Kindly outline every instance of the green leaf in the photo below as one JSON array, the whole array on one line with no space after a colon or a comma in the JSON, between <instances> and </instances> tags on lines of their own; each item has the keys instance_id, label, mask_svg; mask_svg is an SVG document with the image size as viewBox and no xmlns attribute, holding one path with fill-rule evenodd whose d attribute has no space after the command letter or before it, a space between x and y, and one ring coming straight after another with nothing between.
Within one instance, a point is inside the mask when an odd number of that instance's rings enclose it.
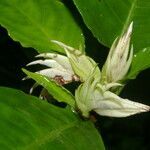
<instances>
[{"instance_id":1,"label":"green leaf","mask_svg":"<svg viewBox=\"0 0 150 150\"><path fill-rule=\"evenodd\" d=\"M90 121L84 121L80 119L75 115L68 109L59 108L37 98L23 93L23 92L17 90L1 87L0 90L0 148L3 150L34 150L84 150L82 149L89 150L104 150L104 147L101 138L99 134Z\"/></svg>"},{"instance_id":2,"label":"green leaf","mask_svg":"<svg viewBox=\"0 0 150 150\"><path fill-rule=\"evenodd\" d=\"M11 2L8 0L0 0L0 24L8 30L10 36L15 40L20 42L23 46L28 47L32 47L38 50L39 53L44 52L49 52L50 50L54 50L60 52L64 52L61 48L57 46L50 42L50 40L56 40L61 41L73 47L84 50L84 40L83 35L81 30L70 13L68 9L63 3L62 1L58 0L27 0L23 1L17 0L11 0Z\"/></svg>"},{"instance_id":3,"label":"green leaf","mask_svg":"<svg viewBox=\"0 0 150 150\"><path fill-rule=\"evenodd\" d=\"M54 81L49 79L46 77L42 75L37 73L33 73L28 71L24 69L22 69L25 74L27 74L28 77L33 79L34 80L40 85L44 87L49 93L50 94L57 100L60 102L64 102L68 104L73 107L75 107L75 101L74 97L68 90L63 87L59 85Z\"/></svg>"},{"instance_id":4,"label":"green leaf","mask_svg":"<svg viewBox=\"0 0 150 150\"><path fill-rule=\"evenodd\" d=\"M92 32L97 39L105 45L110 47L115 38L123 33L127 28L131 21L134 21L133 42L134 50L137 51L150 46L150 16L149 18L150 10L150 1L148 0L73 0L78 9L82 16L84 21L88 27Z\"/></svg>"},{"instance_id":5,"label":"green leaf","mask_svg":"<svg viewBox=\"0 0 150 150\"><path fill-rule=\"evenodd\" d=\"M136 78L137 75L142 71L150 67L150 47L148 48L146 48L140 51L134 55L133 60L131 65L131 69L130 69L129 73L128 73L126 78L128 79L132 79Z\"/></svg>"}]
</instances>

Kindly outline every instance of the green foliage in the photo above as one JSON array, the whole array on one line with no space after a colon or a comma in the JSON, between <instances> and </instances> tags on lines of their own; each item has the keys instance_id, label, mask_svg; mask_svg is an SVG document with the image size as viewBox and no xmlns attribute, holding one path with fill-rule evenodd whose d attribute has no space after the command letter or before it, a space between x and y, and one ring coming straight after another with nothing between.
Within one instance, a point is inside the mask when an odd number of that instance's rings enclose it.
<instances>
[{"instance_id":1,"label":"green foliage","mask_svg":"<svg viewBox=\"0 0 150 150\"><path fill-rule=\"evenodd\" d=\"M97 39L105 45L110 47L115 38L119 35L123 33L124 33L131 21L135 22L134 23L133 40L134 49L135 51L136 52L146 47L149 47L150 43L150 27L149 29L150 23L149 15L150 13L150 1L148 0L96 0L73 0L78 9L82 16L84 21L88 27L92 32Z\"/></svg>"},{"instance_id":2,"label":"green foliage","mask_svg":"<svg viewBox=\"0 0 150 150\"><path fill-rule=\"evenodd\" d=\"M38 149L44 150L48 149L69 150L85 149L88 150L105 150L100 136L90 121L82 121L67 109L59 108L37 98L23 93L17 90L1 87L0 90L0 123L0 148L4 150L8 149L9 150L14 150L18 149L27 150L27 149L34 150Z\"/></svg>"},{"instance_id":3,"label":"green foliage","mask_svg":"<svg viewBox=\"0 0 150 150\"><path fill-rule=\"evenodd\" d=\"M16 0L12 0L11 2L8 0L1 0L0 3L0 24L5 27L8 31L10 36L15 40L20 42L23 46L27 47L31 47L35 48L39 52L49 52L50 50L54 50L59 52L63 52L59 47L50 42L50 40L58 40L77 48L84 50L84 38L82 34L82 32L80 28L75 21L73 17L70 13L69 11L63 3L63 2L56 0L28 0L24 1Z\"/></svg>"},{"instance_id":4,"label":"green foliage","mask_svg":"<svg viewBox=\"0 0 150 150\"><path fill-rule=\"evenodd\" d=\"M88 27L99 41L105 45L110 47L115 38L124 33L131 21L133 21L133 32L132 41L134 49L134 52L137 57L133 59L133 63L129 74L127 78L135 78L137 74L141 71L150 67L150 62L148 58L149 56L149 50L145 53L143 53L143 49L147 47L149 47L150 43L150 27L149 29L150 23L149 15L150 11L150 2L146 0L138 1L140 0L86 0L74 0L75 4L82 16L84 21Z\"/></svg>"},{"instance_id":5,"label":"green foliage","mask_svg":"<svg viewBox=\"0 0 150 150\"><path fill-rule=\"evenodd\" d=\"M79 50L84 51L85 46L84 43L84 37L82 29L86 29L86 25L100 43L98 43L110 47L115 38L122 35L126 30L131 21L133 21L133 30L132 41L134 49L134 55L130 70L125 78L126 80L135 78L142 71L150 67L150 27L150 21L149 17L150 11L150 0L72 0L74 4L79 12L85 23L85 27L76 17L75 11L69 8L71 1L59 0L10 0L0 0L0 25L7 29L9 36L14 40L20 42L23 47L32 47L39 53L55 51L61 53L65 53L64 49L50 41L54 40L65 43L67 45ZM84 149L89 150L103 150L105 149L100 135L95 128L91 121L86 121L80 118L79 114L73 113L70 107L60 108L40 99L26 94L20 91L8 88L0 87L0 149L30 149L32 150L37 149L80 150ZM52 80L47 79L46 77L39 74L33 73L23 69L24 73L41 85L59 102L65 102L75 109L75 97L68 90L57 84ZM72 60L72 68L77 62L85 72L93 71L90 69L97 64L88 56L81 57L79 51L79 55L74 58L75 64ZM96 98L99 100L99 96L94 97L94 92L92 91L91 97L89 101ZM85 92L82 92L84 96L80 96L80 99L87 101ZM91 86L89 83L89 88L85 88L88 92ZM94 106L97 107L98 102L94 102ZM76 72L81 68L77 66ZM98 75L101 76L101 75L98 69ZM87 63L82 63L83 59ZM112 86L113 85L109 85L111 90ZM86 64L94 64L90 66ZM99 106L99 108L104 105L104 104ZM6 50L3 48L2 52Z\"/></svg>"},{"instance_id":6,"label":"green foliage","mask_svg":"<svg viewBox=\"0 0 150 150\"><path fill-rule=\"evenodd\" d=\"M37 82L38 84L43 86L49 93L50 94L57 100L60 102L64 102L68 104L73 107L75 107L75 103L74 96L66 89L59 85L55 83L55 81L47 79L45 76L35 73L30 72L24 69L23 68L23 72L26 73L29 78L31 78Z\"/></svg>"},{"instance_id":7,"label":"green foliage","mask_svg":"<svg viewBox=\"0 0 150 150\"><path fill-rule=\"evenodd\" d=\"M134 55L132 64L129 72L126 78L129 79L135 79L138 74L142 71L150 67L150 48L146 48L140 51Z\"/></svg>"}]
</instances>

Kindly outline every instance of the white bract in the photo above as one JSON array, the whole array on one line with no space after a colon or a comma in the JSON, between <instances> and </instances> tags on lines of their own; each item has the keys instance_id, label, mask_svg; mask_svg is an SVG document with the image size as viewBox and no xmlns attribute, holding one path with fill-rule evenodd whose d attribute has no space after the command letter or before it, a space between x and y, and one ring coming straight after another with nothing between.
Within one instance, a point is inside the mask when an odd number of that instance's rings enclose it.
<instances>
[{"instance_id":1,"label":"white bract","mask_svg":"<svg viewBox=\"0 0 150 150\"><path fill-rule=\"evenodd\" d=\"M50 79L54 79L56 81L60 84L66 84L73 81L78 81L79 79L80 78L76 75L75 75L68 58L65 56L53 53L43 53L45 54L41 54L35 57L42 57L46 59L44 60L37 60L32 62L27 65L27 66L32 65L40 64L41 65L47 66L49 68L41 70L36 72L37 73L42 74L40 75L44 75Z\"/></svg>"},{"instance_id":2,"label":"white bract","mask_svg":"<svg viewBox=\"0 0 150 150\"><path fill-rule=\"evenodd\" d=\"M109 83L113 82L118 82L124 78L128 71L130 67L132 61L133 53L133 44L130 48L130 42L133 25L133 21L129 26L126 33L118 39L118 38L114 41L112 45L109 53L105 64L102 70L103 78L104 82Z\"/></svg>"},{"instance_id":3,"label":"white bract","mask_svg":"<svg viewBox=\"0 0 150 150\"><path fill-rule=\"evenodd\" d=\"M83 82L86 81L86 80L90 74L97 65L95 61L89 57L84 54L80 51L64 44L64 43L53 40L52 41L52 42L57 44L62 47L65 51L72 67L75 73L75 74L79 76L81 81ZM99 68L97 67L96 71L95 78L100 78L101 74Z\"/></svg>"},{"instance_id":4,"label":"white bract","mask_svg":"<svg viewBox=\"0 0 150 150\"><path fill-rule=\"evenodd\" d=\"M132 61L133 53L133 45L130 49L130 42L132 30L133 22L132 22L126 32L120 39L116 39L113 43L108 56L105 64L102 70L102 75L95 61L78 50L66 45L61 42L53 40L51 42L55 43L64 49L66 53L67 57L62 55L51 53L47 53L38 55L37 57L42 57L46 60L39 60L32 62L27 65L32 65L39 64L47 66L49 68L36 72L46 76L50 79L54 79L56 81L60 84L66 84L73 81L79 81L83 82L78 88L75 93L76 106L81 112L84 117L89 117L90 111L94 111L100 115L104 116L119 117L126 117L135 114L148 111L150 110L149 106L136 102L131 101L127 99L122 98L110 91L112 87L122 86L120 81L123 80L129 69ZM35 83L35 87L37 86Z\"/></svg>"},{"instance_id":5,"label":"white bract","mask_svg":"<svg viewBox=\"0 0 150 150\"><path fill-rule=\"evenodd\" d=\"M89 113L93 110L94 111L100 115L104 116L117 117L125 117L139 113L149 111L150 109L150 107L146 105L137 102L129 101L131 100L121 98L115 94L109 91L104 89L103 87L99 82L99 80L94 80L94 74L96 73L93 73L84 83L80 85L78 89L76 90L75 97L77 105L79 109L84 117L89 117Z\"/></svg>"},{"instance_id":6,"label":"white bract","mask_svg":"<svg viewBox=\"0 0 150 150\"><path fill-rule=\"evenodd\" d=\"M46 76L48 77L48 78L56 80L58 83L62 84L66 84L73 81L79 81L84 82L87 78L89 75L97 65L95 61L89 57L80 52L80 51L66 45L61 42L60 42L53 40L52 41L52 42L57 44L61 47L66 51L67 57L59 54L51 53L44 53L37 56L35 57L42 57L46 59L44 60L37 60L30 63L26 66L33 65L34 65L38 64L47 66L48 68L35 72ZM96 78L101 76L99 68L97 68L96 71L95 78Z\"/></svg>"}]
</instances>

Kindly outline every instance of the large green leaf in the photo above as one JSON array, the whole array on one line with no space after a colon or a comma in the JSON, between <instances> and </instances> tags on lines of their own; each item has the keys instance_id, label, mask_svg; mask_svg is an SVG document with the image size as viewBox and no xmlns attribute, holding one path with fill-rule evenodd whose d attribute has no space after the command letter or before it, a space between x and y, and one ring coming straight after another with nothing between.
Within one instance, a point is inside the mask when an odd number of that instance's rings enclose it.
<instances>
[{"instance_id":1,"label":"large green leaf","mask_svg":"<svg viewBox=\"0 0 150 150\"><path fill-rule=\"evenodd\" d=\"M129 73L127 75L127 79L132 79L136 78L136 77L141 71L146 69L150 67L150 47L148 48L146 48L141 51L140 51L134 55L131 67Z\"/></svg>"},{"instance_id":2,"label":"large green leaf","mask_svg":"<svg viewBox=\"0 0 150 150\"><path fill-rule=\"evenodd\" d=\"M150 46L150 16L149 18L150 12L150 0L73 0L75 4L80 12L82 16L84 21L89 28L97 39L104 44L110 47L115 38L124 32L132 20L134 23L133 39L134 51L137 51Z\"/></svg>"},{"instance_id":3,"label":"large green leaf","mask_svg":"<svg viewBox=\"0 0 150 150\"><path fill-rule=\"evenodd\" d=\"M80 119L68 109L59 108L37 98L32 96L27 95L17 90L6 88L1 87L0 90L0 149L5 150L28 150L26 149L35 150L48 150L46 149L53 150L84 150L82 149L89 150L103 150L104 148L101 138L91 122L87 121L84 121Z\"/></svg>"},{"instance_id":4,"label":"large green leaf","mask_svg":"<svg viewBox=\"0 0 150 150\"><path fill-rule=\"evenodd\" d=\"M26 1L20 0L0 0L0 24L8 30L10 36L15 40L21 42L22 45L26 47L32 47L36 49L40 52L47 52L53 49L60 52L64 51L61 48L50 42L50 40L56 40L61 41L73 47L80 49L84 49L84 39L81 31L79 27L70 13L68 9L63 3L62 1L58 0L24 0Z\"/></svg>"},{"instance_id":5,"label":"large green leaf","mask_svg":"<svg viewBox=\"0 0 150 150\"><path fill-rule=\"evenodd\" d=\"M54 82L56 81L50 80L46 77L42 75L35 73L30 72L24 69L23 68L23 72L27 74L28 77L34 79L37 83L45 88L49 93L50 94L57 100L60 102L64 102L68 104L73 107L75 107L75 99L73 95L68 90L61 86L55 83L57 82Z\"/></svg>"}]
</instances>

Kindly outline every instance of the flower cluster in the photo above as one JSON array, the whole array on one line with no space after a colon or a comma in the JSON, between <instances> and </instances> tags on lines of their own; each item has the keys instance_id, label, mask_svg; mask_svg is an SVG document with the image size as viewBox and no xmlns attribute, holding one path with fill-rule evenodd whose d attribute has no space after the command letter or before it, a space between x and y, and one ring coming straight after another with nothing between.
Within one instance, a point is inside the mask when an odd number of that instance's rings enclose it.
<instances>
[{"instance_id":1,"label":"flower cluster","mask_svg":"<svg viewBox=\"0 0 150 150\"><path fill-rule=\"evenodd\" d=\"M130 67L132 61L133 53L133 46L130 46L130 41L132 30L133 23L131 23L128 28L126 32L119 39L117 38L113 43L108 56L105 64L101 72L96 63L93 59L87 56L80 51L64 44L58 41L51 41L64 49L66 53L67 57L62 55L51 53L47 53L38 55L37 57L42 57L46 60L39 60L32 62L28 65L40 64L49 67L48 69L41 70L36 73L44 75L62 85L74 81L82 81L81 85L77 89L75 93L75 99L77 108L79 109L84 117L89 117L90 111L94 111L100 115L105 116L120 117L124 117L132 115L138 113L149 111L150 107L146 105L136 102L131 101L127 99L123 99L111 91L111 89L122 85L121 81L124 79Z\"/></svg>"}]
</instances>

